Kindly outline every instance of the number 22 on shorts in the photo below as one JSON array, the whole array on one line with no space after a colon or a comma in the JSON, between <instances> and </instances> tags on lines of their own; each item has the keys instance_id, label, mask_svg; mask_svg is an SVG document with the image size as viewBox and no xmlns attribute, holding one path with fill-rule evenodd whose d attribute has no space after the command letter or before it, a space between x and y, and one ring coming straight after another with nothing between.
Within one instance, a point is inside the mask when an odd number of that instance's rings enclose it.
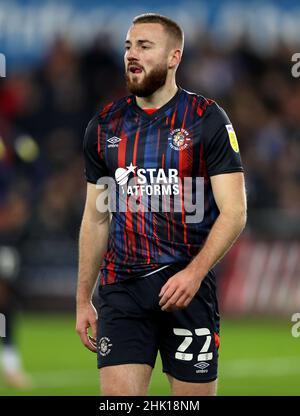
<instances>
[{"instance_id":1,"label":"number 22 on shorts","mask_svg":"<svg viewBox=\"0 0 300 416\"><path fill-rule=\"evenodd\" d=\"M193 340L193 333L189 330L181 328L173 328L174 335L183 336L185 337L183 341L179 346L175 354L175 358L180 360L189 361L193 360L193 354L185 352L191 344ZM207 352L210 346L212 337L208 328L197 328L194 333L198 336L206 336L205 342L198 355L197 360L200 361L205 361L212 360L213 356L212 352L209 353Z\"/></svg>"}]
</instances>

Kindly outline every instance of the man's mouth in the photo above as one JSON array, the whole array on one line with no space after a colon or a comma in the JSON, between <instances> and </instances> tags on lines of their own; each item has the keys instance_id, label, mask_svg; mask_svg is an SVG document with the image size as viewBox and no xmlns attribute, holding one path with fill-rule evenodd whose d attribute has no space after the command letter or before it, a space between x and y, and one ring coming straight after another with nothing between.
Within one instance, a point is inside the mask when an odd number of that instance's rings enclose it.
<instances>
[{"instance_id":1,"label":"man's mouth","mask_svg":"<svg viewBox=\"0 0 300 416\"><path fill-rule=\"evenodd\" d=\"M142 68L137 66L131 65L129 68L129 72L133 73L134 74L138 74L142 72Z\"/></svg>"}]
</instances>

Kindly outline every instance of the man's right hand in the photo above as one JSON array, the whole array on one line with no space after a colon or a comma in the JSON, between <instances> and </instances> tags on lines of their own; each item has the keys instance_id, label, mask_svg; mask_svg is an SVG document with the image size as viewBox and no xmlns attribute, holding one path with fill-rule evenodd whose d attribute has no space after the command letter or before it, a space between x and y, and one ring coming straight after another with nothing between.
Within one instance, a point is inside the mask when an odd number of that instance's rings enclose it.
<instances>
[{"instance_id":1,"label":"man's right hand","mask_svg":"<svg viewBox=\"0 0 300 416\"><path fill-rule=\"evenodd\" d=\"M97 353L97 343L96 339L97 335L97 321L98 317L97 312L91 301L86 303L84 304L77 305L76 331L80 337L81 341L84 345L87 348L91 351ZM89 328L91 328L92 336L89 336L88 331Z\"/></svg>"}]
</instances>

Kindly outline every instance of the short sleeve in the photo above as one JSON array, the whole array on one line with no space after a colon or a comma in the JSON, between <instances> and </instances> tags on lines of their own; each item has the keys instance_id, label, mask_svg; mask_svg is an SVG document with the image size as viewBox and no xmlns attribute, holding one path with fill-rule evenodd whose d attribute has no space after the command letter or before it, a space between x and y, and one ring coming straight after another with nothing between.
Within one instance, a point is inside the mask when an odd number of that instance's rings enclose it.
<instances>
[{"instance_id":1,"label":"short sleeve","mask_svg":"<svg viewBox=\"0 0 300 416\"><path fill-rule=\"evenodd\" d=\"M204 135L204 149L208 175L212 176L224 173L239 172L243 172L241 157L240 155L238 141L232 124L224 110L215 103L208 109L208 113L205 120Z\"/></svg>"},{"instance_id":2,"label":"short sleeve","mask_svg":"<svg viewBox=\"0 0 300 416\"><path fill-rule=\"evenodd\" d=\"M87 181L95 184L101 177L109 175L108 170L103 157L103 148L102 150L99 142L100 138L98 132L98 119L97 114L89 123L86 129L84 137L83 147L85 163L85 176Z\"/></svg>"}]
</instances>

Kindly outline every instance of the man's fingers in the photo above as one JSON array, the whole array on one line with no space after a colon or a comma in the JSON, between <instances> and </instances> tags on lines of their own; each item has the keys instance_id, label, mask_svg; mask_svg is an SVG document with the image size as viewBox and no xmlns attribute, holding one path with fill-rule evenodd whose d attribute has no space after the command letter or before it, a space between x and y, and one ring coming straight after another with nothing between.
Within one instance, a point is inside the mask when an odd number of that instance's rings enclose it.
<instances>
[{"instance_id":1,"label":"man's fingers","mask_svg":"<svg viewBox=\"0 0 300 416\"><path fill-rule=\"evenodd\" d=\"M187 297L187 295L183 293L178 291L178 293L176 292L162 308L163 311L169 311L178 309L178 303L181 302L185 301Z\"/></svg>"},{"instance_id":2,"label":"man's fingers","mask_svg":"<svg viewBox=\"0 0 300 416\"><path fill-rule=\"evenodd\" d=\"M176 302L180 299L182 295L182 291L178 289L173 293L173 294L167 301L165 304L162 304L162 310L166 310L169 307L176 304Z\"/></svg>"},{"instance_id":3,"label":"man's fingers","mask_svg":"<svg viewBox=\"0 0 300 416\"><path fill-rule=\"evenodd\" d=\"M160 294L159 292L159 297L163 296L169 287L169 279L161 289Z\"/></svg>"},{"instance_id":4,"label":"man's fingers","mask_svg":"<svg viewBox=\"0 0 300 416\"><path fill-rule=\"evenodd\" d=\"M80 337L81 341L86 348L93 352L97 352L96 342L94 345L89 339L90 338L87 332L87 329L84 330L79 330L77 331Z\"/></svg>"},{"instance_id":5,"label":"man's fingers","mask_svg":"<svg viewBox=\"0 0 300 416\"><path fill-rule=\"evenodd\" d=\"M192 297L188 297L184 302L182 308L186 308L192 300L193 298Z\"/></svg>"},{"instance_id":6,"label":"man's fingers","mask_svg":"<svg viewBox=\"0 0 300 416\"><path fill-rule=\"evenodd\" d=\"M97 321L96 321L92 323L91 324L92 337L95 339L97 338Z\"/></svg>"},{"instance_id":7,"label":"man's fingers","mask_svg":"<svg viewBox=\"0 0 300 416\"><path fill-rule=\"evenodd\" d=\"M191 302L192 298L190 295L183 295L176 303L175 307L178 309L182 309L186 308L189 304Z\"/></svg>"},{"instance_id":8,"label":"man's fingers","mask_svg":"<svg viewBox=\"0 0 300 416\"><path fill-rule=\"evenodd\" d=\"M175 292L176 291L176 287L169 287L164 294L160 300L159 304L160 306L164 305Z\"/></svg>"},{"instance_id":9,"label":"man's fingers","mask_svg":"<svg viewBox=\"0 0 300 416\"><path fill-rule=\"evenodd\" d=\"M97 343L96 339L90 336L88 336L88 339L90 343L93 347L97 349Z\"/></svg>"}]
</instances>

